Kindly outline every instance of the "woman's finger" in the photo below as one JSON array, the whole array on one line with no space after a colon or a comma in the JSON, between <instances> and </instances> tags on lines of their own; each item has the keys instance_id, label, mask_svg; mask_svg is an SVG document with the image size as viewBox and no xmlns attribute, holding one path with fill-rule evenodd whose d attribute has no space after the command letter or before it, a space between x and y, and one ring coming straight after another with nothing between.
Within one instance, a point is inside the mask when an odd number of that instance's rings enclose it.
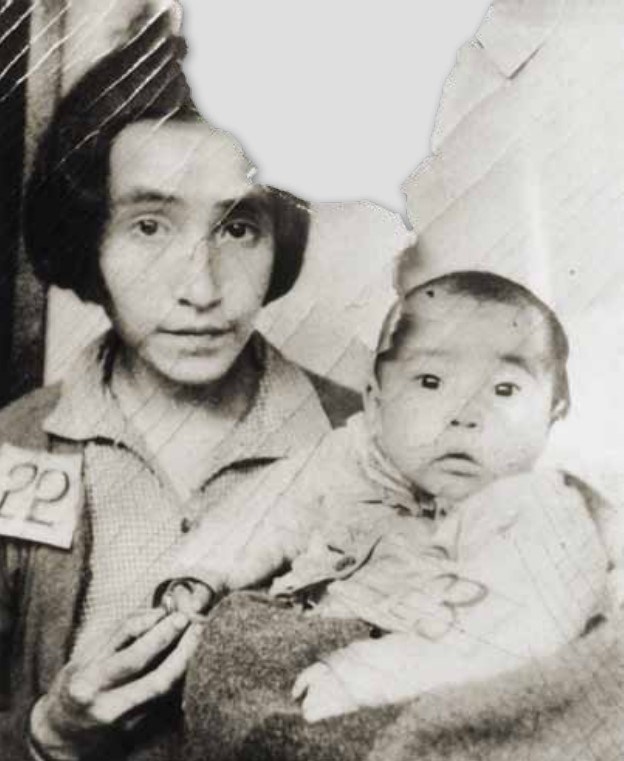
<instances>
[{"instance_id":1,"label":"woman's finger","mask_svg":"<svg viewBox=\"0 0 624 761\"><path fill-rule=\"evenodd\" d=\"M181 611L186 614L191 606L193 595L192 590L183 585L177 585L171 592L171 602L173 610Z\"/></svg>"},{"instance_id":2,"label":"woman's finger","mask_svg":"<svg viewBox=\"0 0 624 761\"><path fill-rule=\"evenodd\" d=\"M94 666L99 672L101 689L109 689L131 679L147 669L151 663L177 640L189 624L188 618L179 611L163 618L147 631L126 647L120 650Z\"/></svg>"},{"instance_id":3,"label":"woman's finger","mask_svg":"<svg viewBox=\"0 0 624 761\"><path fill-rule=\"evenodd\" d=\"M79 655L72 659L72 666L79 671L89 670L121 649L126 647L155 626L166 615L165 610L154 608L140 610L133 614L111 632L104 632L91 638L88 648L82 649Z\"/></svg>"},{"instance_id":4,"label":"woman's finger","mask_svg":"<svg viewBox=\"0 0 624 761\"><path fill-rule=\"evenodd\" d=\"M126 647L154 627L160 621L165 617L166 613L164 609L160 608L152 608L138 611L130 616L113 636L110 640L106 651L111 653Z\"/></svg>"},{"instance_id":5,"label":"woman's finger","mask_svg":"<svg viewBox=\"0 0 624 761\"><path fill-rule=\"evenodd\" d=\"M182 678L191 658L198 646L203 634L203 626L196 624L191 624L183 635L173 651L152 671L136 680L110 691L101 697L98 712L101 720L106 720L113 715L113 720L169 692L175 683Z\"/></svg>"},{"instance_id":6,"label":"woman's finger","mask_svg":"<svg viewBox=\"0 0 624 761\"><path fill-rule=\"evenodd\" d=\"M203 613L209 608L213 597L212 589L203 584L199 583L195 583L192 589L181 585L172 590L172 600L174 609L182 612L190 618Z\"/></svg>"}]
</instances>

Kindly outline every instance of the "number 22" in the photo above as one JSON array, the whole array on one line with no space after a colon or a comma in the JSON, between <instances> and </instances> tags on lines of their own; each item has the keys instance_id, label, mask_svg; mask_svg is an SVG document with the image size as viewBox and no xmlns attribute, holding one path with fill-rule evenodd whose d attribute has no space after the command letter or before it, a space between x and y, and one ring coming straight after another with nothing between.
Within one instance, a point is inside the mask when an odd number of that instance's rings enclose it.
<instances>
[{"instance_id":1,"label":"number 22","mask_svg":"<svg viewBox=\"0 0 624 761\"><path fill-rule=\"evenodd\" d=\"M16 464L9 469L8 474L12 484L0 494L0 519L13 519L19 516L7 514L6 509L11 502L11 498L34 487L34 493L23 519L29 522L50 526L54 525L54 521L49 521L39 517L39 509L41 505L58 503L66 496L70 488L70 481L66 472L61 470L48 469L41 471L35 463L27 462Z\"/></svg>"}]
</instances>

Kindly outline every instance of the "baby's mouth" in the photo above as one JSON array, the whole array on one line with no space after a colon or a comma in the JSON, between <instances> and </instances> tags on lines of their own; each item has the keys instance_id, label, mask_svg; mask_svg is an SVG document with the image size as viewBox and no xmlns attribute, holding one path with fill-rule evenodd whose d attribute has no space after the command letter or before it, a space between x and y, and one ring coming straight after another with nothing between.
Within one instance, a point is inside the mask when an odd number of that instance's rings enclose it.
<instances>
[{"instance_id":1,"label":"baby's mouth","mask_svg":"<svg viewBox=\"0 0 624 761\"><path fill-rule=\"evenodd\" d=\"M435 461L457 460L462 461L478 464L475 458L465 452L449 452L435 459Z\"/></svg>"},{"instance_id":2,"label":"baby's mouth","mask_svg":"<svg viewBox=\"0 0 624 761\"><path fill-rule=\"evenodd\" d=\"M478 460L467 452L459 451L453 451L445 453L434 460L434 463L439 464L444 471L453 475L466 476L475 475L480 466Z\"/></svg>"}]
</instances>

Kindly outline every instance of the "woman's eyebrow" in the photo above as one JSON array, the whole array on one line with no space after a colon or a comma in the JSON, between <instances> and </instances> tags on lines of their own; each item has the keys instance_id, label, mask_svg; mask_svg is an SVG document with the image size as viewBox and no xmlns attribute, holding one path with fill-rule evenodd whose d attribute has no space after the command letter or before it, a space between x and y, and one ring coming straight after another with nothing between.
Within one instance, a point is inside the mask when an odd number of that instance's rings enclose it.
<instances>
[{"instance_id":1,"label":"woman's eyebrow","mask_svg":"<svg viewBox=\"0 0 624 761\"><path fill-rule=\"evenodd\" d=\"M252 196L245 196L238 198L220 200L216 205L220 218L220 224L233 216L242 215L251 217L259 221L262 219L269 219L269 215L266 209L266 205L261 198Z\"/></svg>"},{"instance_id":2,"label":"woman's eyebrow","mask_svg":"<svg viewBox=\"0 0 624 761\"><path fill-rule=\"evenodd\" d=\"M130 191L112 200L115 206L128 206L144 204L158 204L163 206L179 204L180 200L177 196L150 189L144 189L138 188Z\"/></svg>"}]
</instances>

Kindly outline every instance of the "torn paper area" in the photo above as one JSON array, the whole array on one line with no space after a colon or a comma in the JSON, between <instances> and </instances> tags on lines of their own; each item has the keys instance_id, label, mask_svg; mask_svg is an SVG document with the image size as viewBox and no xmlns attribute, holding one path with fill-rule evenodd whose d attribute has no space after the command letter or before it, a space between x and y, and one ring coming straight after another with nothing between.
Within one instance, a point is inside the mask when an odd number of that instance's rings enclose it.
<instances>
[{"instance_id":1,"label":"torn paper area","mask_svg":"<svg viewBox=\"0 0 624 761\"><path fill-rule=\"evenodd\" d=\"M624 403L621 392L624 375L624 293L622 256L624 173L622 78L624 71L624 9L619 2L497 0L474 40L463 49L444 89L433 138L433 153L404 183L409 217L419 238L403 268L404 288L440 273L460 269L490 270L526 285L556 310L569 336L572 409L568 418L554 426L548 458L585 478L617 499L624 498L624 477L620 476L624 445Z\"/></svg>"}]
</instances>

